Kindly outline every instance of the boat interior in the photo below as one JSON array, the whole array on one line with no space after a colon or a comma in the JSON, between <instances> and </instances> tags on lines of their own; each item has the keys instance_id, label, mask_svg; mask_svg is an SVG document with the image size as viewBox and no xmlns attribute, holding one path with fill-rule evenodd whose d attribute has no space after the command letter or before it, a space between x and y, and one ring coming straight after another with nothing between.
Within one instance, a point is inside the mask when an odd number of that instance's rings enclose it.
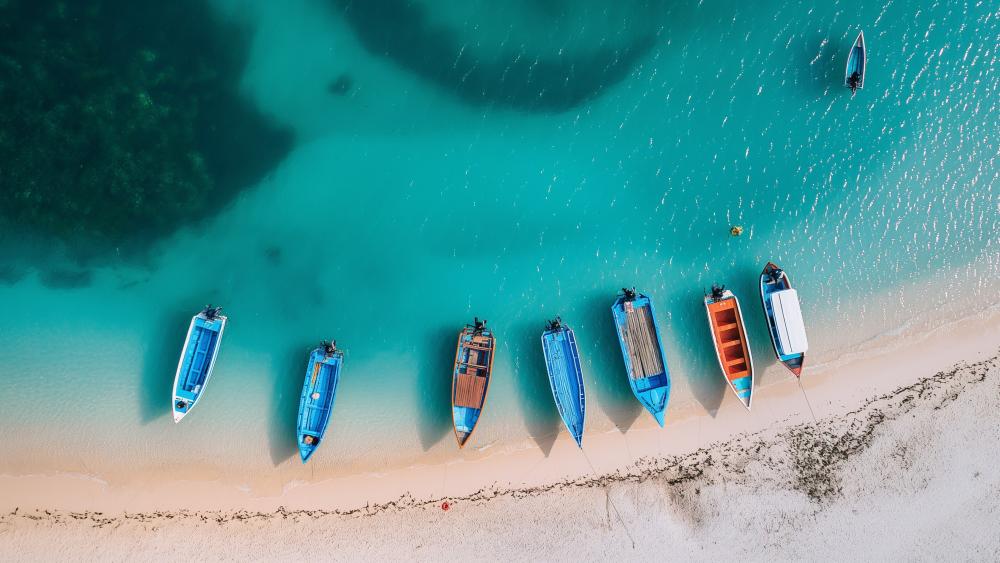
<instances>
[{"instance_id":1,"label":"boat interior","mask_svg":"<svg viewBox=\"0 0 1000 563\"><path fill-rule=\"evenodd\" d=\"M724 299L709 304L709 310L712 316L712 325L719 352L727 378L731 381L748 376L750 369L746 344L742 336L742 329L735 299Z\"/></svg>"},{"instance_id":2,"label":"boat interior","mask_svg":"<svg viewBox=\"0 0 1000 563\"><path fill-rule=\"evenodd\" d=\"M485 395L488 379L493 348L493 337L479 334L471 337L465 336L468 340L462 344L456 365L456 372L454 402L454 406L480 409Z\"/></svg>"},{"instance_id":3,"label":"boat interior","mask_svg":"<svg viewBox=\"0 0 1000 563\"><path fill-rule=\"evenodd\" d=\"M628 351L631 368L630 376L638 391L644 391L655 388L661 387L667 384L667 378L651 312L648 304L638 301L624 303L625 323L619 326Z\"/></svg>"},{"instance_id":4,"label":"boat interior","mask_svg":"<svg viewBox=\"0 0 1000 563\"><path fill-rule=\"evenodd\" d=\"M189 360L185 364L185 371L180 381L179 389L192 393L196 393L204 383L213 352L219 337L218 332L204 326L202 319L197 319L195 328L192 332L188 347Z\"/></svg>"}]
</instances>

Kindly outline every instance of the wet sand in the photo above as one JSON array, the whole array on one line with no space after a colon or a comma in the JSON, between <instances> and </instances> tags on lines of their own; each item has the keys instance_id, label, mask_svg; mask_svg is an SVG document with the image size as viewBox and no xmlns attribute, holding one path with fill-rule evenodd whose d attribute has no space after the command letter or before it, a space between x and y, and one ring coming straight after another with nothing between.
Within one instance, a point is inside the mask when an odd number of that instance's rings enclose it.
<instances>
[{"instance_id":1,"label":"wet sand","mask_svg":"<svg viewBox=\"0 0 1000 563\"><path fill-rule=\"evenodd\" d=\"M5 558L170 557L170 545L183 544L211 559L292 559L319 545L324 556L344 559L366 557L435 559L444 553L490 558L652 557L667 554L698 559L739 556L745 558L868 559L881 557L997 559L1000 541L993 532L1000 488L1000 427L994 423L1000 403L1000 336L996 314L959 321L911 343L901 343L878 355L817 368L804 382L816 422L795 382L762 387L752 417L728 397L717 413L676 413L665 431L644 428L592 437L585 458L560 439L547 459L535 447L442 466L416 467L404 472L289 485L277 496L253 496L221 483L201 483L194 494L177 496L190 482L161 487L109 487L84 476L0 478L4 506L0 524L0 554ZM508 474L487 488L476 488L471 475L488 466ZM940 365L953 353L969 358L947 367Z\"/></svg>"}]
</instances>

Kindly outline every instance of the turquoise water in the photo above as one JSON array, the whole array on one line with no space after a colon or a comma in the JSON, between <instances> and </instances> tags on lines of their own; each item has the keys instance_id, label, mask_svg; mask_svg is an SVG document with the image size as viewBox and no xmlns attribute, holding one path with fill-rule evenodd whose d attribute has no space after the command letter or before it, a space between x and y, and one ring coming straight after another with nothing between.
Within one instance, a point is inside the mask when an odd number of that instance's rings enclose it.
<instances>
[{"instance_id":1,"label":"turquoise water","mask_svg":"<svg viewBox=\"0 0 1000 563\"><path fill-rule=\"evenodd\" d=\"M843 349L961 295L997 302L988 284L1000 273L997 187L1000 15L991 4L895 2L858 9L848 3L626 2L608 10L603 2L415 2L419 15L395 2L374 2L362 9L348 2L231 0L214 4L223 16L248 26L254 34L239 90L263 115L295 132L296 145L277 167L212 217L153 244L143 262L109 257L89 270L89 284L47 284L43 269L0 285L0 389L5 471L97 470L124 459L136 470L201 464L249 471L295 462L294 420L309 347L333 337L348 354L328 440L309 464L352 469L382 468L435 455L456 456L448 407L455 334L472 316L487 318L500 341L489 405L474 439L479 447L531 438L546 452L561 429L545 376L539 338L546 320L559 314L578 334L589 397L588 432L631 427L644 414L627 387L609 310L619 287L635 286L653 296L664 324L675 387L673 404L695 404L714 412L727 395L708 338L700 296L713 283L726 283L743 300L758 368L774 366L756 297L757 276L767 259L783 265L801 291L813 357L830 360ZM169 417L170 388L187 321L205 303L221 304L230 319L216 372L198 408L177 427ZM847 49L864 28L870 56L866 87L854 98L840 86ZM885 297L905 285L919 291L884 311ZM734 223L746 227L742 238L728 236ZM763 383L786 375L770 368Z\"/></svg>"}]
</instances>

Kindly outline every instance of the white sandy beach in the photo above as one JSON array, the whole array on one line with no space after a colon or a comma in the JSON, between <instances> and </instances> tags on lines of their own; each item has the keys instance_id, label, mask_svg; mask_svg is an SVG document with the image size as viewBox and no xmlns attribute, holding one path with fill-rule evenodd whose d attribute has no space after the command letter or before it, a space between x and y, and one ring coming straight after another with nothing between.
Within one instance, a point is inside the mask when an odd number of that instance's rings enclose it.
<instances>
[{"instance_id":1,"label":"white sandy beach","mask_svg":"<svg viewBox=\"0 0 1000 563\"><path fill-rule=\"evenodd\" d=\"M0 556L6 559L176 558L169 546L182 544L212 559L293 559L313 549L300 538L310 538L328 557L344 559L363 557L436 559L445 553L486 558L549 559L671 556L698 559L740 556L751 559L878 559L884 556L931 560L958 554L964 559L996 560L1000 553L1000 537L995 533L998 510L1000 431L996 414L1000 401L1000 314L994 309L918 335L903 334L872 344L870 351L813 368L802 381L819 424L815 424L796 381L785 380L760 388L752 416L728 395L716 414L694 406L672 411L665 430L637 423L627 434L615 431L588 437L585 458L563 434L548 456L529 444L475 455L466 460L306 482L274 483L274 493L221 481L152 482L138 477L112 485L97 477L78 474L0 476Z\"/></svg>"}]
</instances>

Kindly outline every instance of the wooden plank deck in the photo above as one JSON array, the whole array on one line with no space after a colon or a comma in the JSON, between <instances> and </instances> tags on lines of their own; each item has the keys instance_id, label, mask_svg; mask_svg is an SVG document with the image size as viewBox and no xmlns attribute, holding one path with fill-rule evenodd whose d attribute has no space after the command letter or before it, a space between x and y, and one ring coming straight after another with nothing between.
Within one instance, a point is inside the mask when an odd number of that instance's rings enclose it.
<instances>
[{"instance_id":1,"label":"wooden plank deck","mask_svg":"<svg viewBox=\"0 0 1000 563\"><path fill-rule=\"evenodd\" d=\"M648 306L635 307L630 303L626 303L625 311L626 319L626 325L621 330L630 358L632 369L630 376L634 379L639 379L664 373L664 368L651 312Z\"/></svg>"}]
</instances>

